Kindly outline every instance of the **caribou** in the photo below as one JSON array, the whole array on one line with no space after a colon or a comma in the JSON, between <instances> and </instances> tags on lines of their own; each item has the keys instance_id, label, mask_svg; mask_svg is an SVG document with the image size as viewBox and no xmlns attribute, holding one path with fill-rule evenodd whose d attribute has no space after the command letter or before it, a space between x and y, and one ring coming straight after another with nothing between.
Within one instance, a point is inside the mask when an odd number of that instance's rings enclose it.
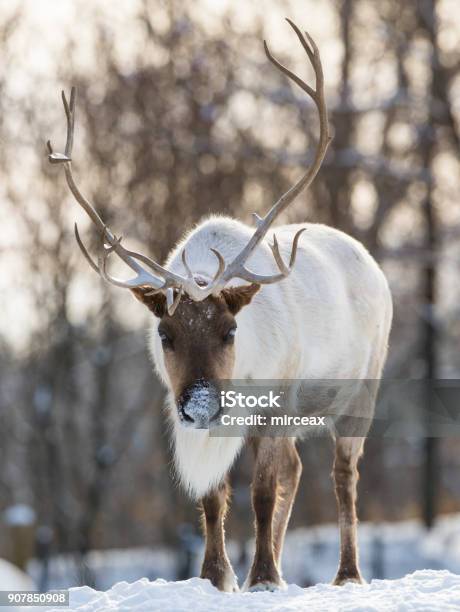
<instances>
[{"instance_id":1,"label":"caribou","mask_svg":"<svg viewBox=\"0 0 460 612\"><path fill-rule=\"evenodd\" d=\"M222 591L238 591L238 583L225 549L224 521L229 497L228 473L245 443L254 450L255 464L251 498L255 517L255 555L243 588L250 590L275 590L284 587L281 565L283 543L302 470L295 437L211 436L210 432L220 413L209 391L223 380L315 380L380 380L385 361L392 316L391 295L383 272L362 244L337 229L320 224L308 223L273 226L278 218L318 174L330 141L322 64L318 48L311 36L288 20L314 70L315 86L309 85L274 58L264 40L266 58L306 93L315 105L319 116L319 141L311 164L300 178L262 217L254 214L255 228L227 216L212 216L197 224L173 249L163 265L141 253L127 250L78 188L71 169L75 114L75 88L69 100L61 93L67 120L67 139L64 153L55 153L48 140L49 162L63 166L68 186L101 235L101 246L96 262L85 248L75 225L76 240L91 267L109 283L127 289L153 313L149 346L157 372L167 389L167 412L171 425L177 476L192 497L201 501L205 534L205 550L201 575ZM357 465L362 452L366 432L356 430L342 436L331 430L335 445L333 476L338 507L340 550L338 569L333 585L363 581L358 564L356 503L358 474ZM135 273L127 281L110 275L107 264L113 253ZM348 410L372 418L376 391Z\"/></svg>"}]
</instances>

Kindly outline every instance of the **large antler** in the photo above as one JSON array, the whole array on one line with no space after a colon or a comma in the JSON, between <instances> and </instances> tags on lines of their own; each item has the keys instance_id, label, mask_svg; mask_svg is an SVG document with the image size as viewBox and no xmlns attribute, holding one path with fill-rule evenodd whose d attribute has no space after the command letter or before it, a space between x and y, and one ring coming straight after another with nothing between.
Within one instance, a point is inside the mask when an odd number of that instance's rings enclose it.
<instances>
[{"instance_id":1,"label":"large antler","mask_svg":"<svg viewBox=\"0 0 460 612\"><path fill-rule=\"evenodd\" d=\"M310 35L306 31L304 36L299 29L290 19L285 19L295 32L308 56L315 72L316 85L314 89L288 69L272 56L265 40L264 47L267 58L282 72L290 78L310 96L318 109L320 125L320 137L314 161L297 183L284 194L280 198L262 219L254 212L257 228L250 240L244 248L225 269L221 276L214 281L214 286L205 287L210 292L215 292L223 288L231 278L239 278L249 281L263 284L276 282L288 276L295 263L298 243L300 236L304 229L299 230L294 237L290 258L289 267L285 265L280 255L276 235L273 236L273 245L270 245L276 262L280 271L277 275L263 276L252 273L245 267L245 263L259 243L263 240L274 221L294 200L302 191L310 186L321 166L331 139L328 129L327 109L324 92L324 79L321 61L318 47Z\"/></svg>"},{"instance_id":2,"label":"large antler","mask_svg":"<svg viewBox=\"0 0 460 612\"><path fill-rule=\"evenodd\" d=\"M102 241L102 251L98 259L98 265L93 261L80 238L77 225L75 223L75 234L77 242L84 255L91 267L107 281L117 286L127 288L150 287L155 291L163 291L167 292L168 310L173 313L180 299L183 288L193 297L193 290L196 283L189 287L189 282L184 278L168 270L149 258L139 253L126 250L121 244L121 237L117 238L105 224L91 203L86 199L77 186L73 176L71 163L75 121L75 109L76 91L73 86L69 104L64 92L62 92L62 99L67 121L67 136L64 154L54 152L50 141L47 142L49 161L53 164L63 164L67 183L74 197L86 212L100 233ZM114 252L137 274L134 278L126 281L115 278L109 275L106 269L106 265L109 255ZM151 273L139 264L139 260L154 271L155 275ZM174 297L173 287L179 289L179 293ZM219 274L221 271L221 266L219 261Z\"/></svg>"},{"instance_id":3,"label":"large antler","mask_svg":"<svg viewBox=\"0 0 460 612\"><path fill-rule=\"evenodd\" d=\"M182 252L182 260L187 276L183 277L166 269L153 260L141 254L126 250L121 244L121 238L117 238L104 223L94 208L78 189L73 177L71 163L75 116L75 87L71 90L70 105L62 91L62 98L67 120L67 138L64 154L54 153L48 140L49 162L56 164L63 164L68 185L77 202L82 206L101 234L102 240L102 251L97 264L91 258L81 240L75 224L76 239L87 261L107 281L118 286L132 289L136 287L150 287L154 291L166 292L167 297L168 313L173 314L184 292L198 302L213 294L218 294L232 278L239 278L246 281L262 284L275 283L288 276L295 264L298 242L303 229L295 234L288 267L284 262L280 254L276 236L273 236L273 243L270 247L279 270L275 275L262 275L254 273L246 268L245 263L258 245L263 240L272 224L297 196L312 183L322 163L330 140L324 92L324 80L319 51L314 41L307 32L303 35L299 29L291 20L287 19L288 23L293 28L309 58L315 73L316 83L314 89L277 61L271 54L264 40L265 54L271 62L305 91L313 100L318 110L320 123L320 137L314 161L297 183L280 198L263 218L254 213L257 229L241 252L227 265L219 251L212 249L218 261L218 270L210 283L204 286L197 283L192 272L187 263L185 251ZM107 259L114 251L136 274L135 278L125 281L114 278L108 274L106 267ZM145 269L139 262L151 269L154 274Z\"/></svg>"}]
</instances>

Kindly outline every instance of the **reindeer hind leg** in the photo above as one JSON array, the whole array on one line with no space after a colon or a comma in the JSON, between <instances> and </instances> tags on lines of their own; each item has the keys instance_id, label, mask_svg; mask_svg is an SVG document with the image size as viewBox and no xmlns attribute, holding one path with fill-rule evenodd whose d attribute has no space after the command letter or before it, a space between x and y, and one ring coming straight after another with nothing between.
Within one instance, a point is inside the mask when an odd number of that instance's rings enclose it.
<instances>
[{"instance_id":1,"label":"reindeer hind leg","mask_svg":"<svg viewBox=\"0 0 460 612\"><path fill-rule=\"evenodd\" d=\"M278 475L278 484L279 488L278 497L276 502L273 531L273 541L275 561L281 574L281 559L286 531L297 492L302 470L302 464L295 445L295 440L291 438L281 440L283 444L282 453Z\"/></svg>"},{"instance_id":2,"label":"reindeer hind leg","mask_svg":"<svg viewBox=\"0 0 460 612\"><path fill-rule=\"evenodd\" d=\"M363 448L364 438L337 438L333 471L335 490L337 500L340 535L340 558L338 572L332 584L341 585L350 582L363 583L358 564L357 529L357 521L356 508L358 473L357 464Z\"/></svg>"}]
</instances>

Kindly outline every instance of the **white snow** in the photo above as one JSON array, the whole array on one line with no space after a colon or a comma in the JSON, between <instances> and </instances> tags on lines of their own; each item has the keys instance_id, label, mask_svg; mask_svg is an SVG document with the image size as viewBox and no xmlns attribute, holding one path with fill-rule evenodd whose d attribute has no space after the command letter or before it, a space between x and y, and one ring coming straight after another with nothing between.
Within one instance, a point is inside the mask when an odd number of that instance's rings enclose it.
<instances>
[{"instance_id":1,"label":"white snow","mask_svg":"<svg viewBox=\"0 0 460 612\"><path fill-rule=\"evenodd\" d=\"M168 611L221 612L225 610L233 611L256 610L284 611L303 610L328 612L337 610L350 612L355 611L406 611L460 610L460 577L445 570L421 570L398 580L375 580L366 585L349 584L342 587L321 584L305 589L291 584L286 590L272 593L268 592L227 594L219 592L206 580L195 578L178 582L169 582L159 579L153 582L143 579L133 583L121 582L115 585L108 592L98 592L86 587L73 588L70 592L70 607L65 610L88 612L125 611L147 612ZM63 609L54 608L55 612Z\"/></svg>"},{"instance_id":2,"label":"white snow","mask_svg":"<svg viewBox=\"0 0 460 612\"><path fill-rule=\"evenodd\" d=\"M7 525L14 526L26 526L34 524L36 518L36 514L34 510L30 506L23 504L17 504L8 507L3 513L2 517L4 521Z\"/></svg>"},{"instance_id":3,"label":"white snow","mask_svg":"<svg viewBox=\"0 0 460 612\"><path fill-rule=\"evenodd\" d=\"M27 575L14 565L4 559L0 559L0 589L15 590L31 590L35 588L34 582L31 577Z\"/></svg>"},{"instance_id":4,"label":"white snow","mask_svg":"<svg viewBox=\"0 0 460 612\"><path fill-rule=\"evenodd\" d=\"M210 393L209 386L203 383L194 385L191 390L189 399L184 407L186 414L192 417L196 421L204 423L209 423L209 415Z\"/></svg>"},{"instance_id":5,"label":"white snow","mask_svg":"<svg viewBox=\"0 0 460 612\"><path fill-rule=\"evenodd\" d=\"M460 514L439 517L434 528L429 532L416 520L397 523L361 524L359 530L361 566L364 577L368 579L376 575L384 576L385 580L375 580L364 586L352 584L336 588L326 583L333 579L337 567L338 553L338 530L335 524L288 531L283 564L284 577L290 585L285 591L273 593L220 593L207 581L195 578L186 581L170 582L176 575L178 558L174 552L167 549L136 549L120 551L92 551L87 560L96 578L99 589L110 589L104 593L85 587L72 588L70 609L82 612L111 611L173 611L191 610L198 612L205 610L282 610L379 611L460 610L460 575L460 542ZM70 558L59 557L51 559L49 588L63 588L76 583L76 578L70 570L74 566ZM242 584L248 567L239 566L237 562L240 550L236 543L229 540L228 551ZM198 545L192 570L197 576L202 558L202 550ZM36 562L31 573L38 579L40 566ZM39 612L46 608L26 608L27 612ZM140 576L163 577L152 582ZM305 588L293 584L305 586L310 584L317 585Z\"/></svg>"},{"instance_id":6,"label":"white snow","mask_svg":"<svg viewBox=\"0 0 460 612\"><path fill-rule=\"evenodd\" d=\"M437 518L435 527L427 533L419 521L412 520L395 523L360 523L359 528L360 564L363 577L369 581L373 578L398 579L419 569L445 569L460 575L460 514L453 514ZM332 581L337 568L339 549L339 537L337 524L326 525L288 530L283 557L283 573L286 582L306 586ZM85 560L94 576L98 590L105 590L122 580L133 582L141 578L174 580L183 561L175 550L156 546L152 549L144 548L92 551ZM72 555L57 555L50 559L48 588L53 589L72 587L78 584L78 569ZM247 542L247 561L241 564L241 549L239 543L229 538L227 548L229 556L242 584L246 576L254 547L253 542ZM192 553L191 574L198 577L203 556L203 541L197 534ZM28 566L28 573L39 584L42 570L41 563L35 559Z\"/></svg>"}]
</instances>

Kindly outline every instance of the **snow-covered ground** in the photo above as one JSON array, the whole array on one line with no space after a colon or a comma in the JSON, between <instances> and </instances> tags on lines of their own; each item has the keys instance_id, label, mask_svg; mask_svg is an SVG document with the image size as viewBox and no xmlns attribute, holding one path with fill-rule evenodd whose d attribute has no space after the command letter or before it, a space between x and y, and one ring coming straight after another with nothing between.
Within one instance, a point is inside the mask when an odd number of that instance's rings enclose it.
<instances>
[{"instance_id":1,"label":"snow-covered ground","mask_svg":"<svg viewBox=\"0 0 460 612\"><path fill-rule=\"evenodd\" d=\"M364 586L352 584L339 587L323 584L304 589L292 584L286 590L273 593L265 592L228 594L217 591L208 581L195 578L179 582L169 582L159 579L153 582L143 579L130 584L125 582L119 583L106 592L98 592L86 587L71 589L69 610L83 612L133 611L137 612L172 611L216 612L229 611L285 611L302 610L331 612L338 611L431 611L460 611L460 577L447 571L421 570L398 580L375 580ZM55 612L63 609L56 608Z\"/></svg>"},{"instance_id":2,"label":"snow-covered ground","mask_svg":"<svg viewBox=\"0 0 460 612\"><path fill-rule=\"evenodd\" d=\"M411 520L394 523L363 523L359 525L358 532L361 570L365 579L369 581L374 578L400 578L417 570L428 569L446 569L456 574L460 574L460 515L456 514L439 518L434 528L428 532L419 521ZM332 581L337 567L339 548L338 528L335 524L295 530L287 533L283 561L283 572L287 580L303 586L308 586L321 582Z\"/></svg>"},{"instance_id":3,"label":"snow-covered ground","mask_svg":"<svg viewBox=\"0 0 460 612\"><path fill-rule=\"evenodd\" d=\"M363 575L367 581L374 579L397 579L420 569L445 569L460 575L460 514L453 514L439 518L431 531L427 532L419 522L414 520L395 523L361 523L359 527L360 563ZM335 524L288 531L283 558L283 570L286 581L303 587L331 581L337 568L339 549L338 528ZM86 560L99 590L106 590L119 581L133 582L146 576L151 582L159 577L169 581L177 579L181 561L175 551L159 547L152 549L136 549L97 551L91 552ZM50 559L48 588L66 588L80 584L78 573L73 557L66 554ZM230 540L228 546L229 555L242 584L253 551L249 544L246 565L240 562L240 548ZM201 541L198 537L193 549L193 560L190 575L198 575L203 554ZM29 565L29 572L37 584L41 584L40 578L42 569L38 560Z\"/></svg>"},{"instance_id":4,"label":"snow-covered ground","mask_svg":"<svg viewBox=\"0 0 460 612\"><path fill-rule=\"evenodd\" d=\"M362 573L369 583L363 586L351 584L344 587L334 587L329 584L336 571L338 556L338 530L335 524L290 531L287 536L283 562L284 576L290 586L284 591L272 593L247 593L227 594L218 592L209 582L198 578L174 582L178 567L177 554L166 549L144 549L117 551L94 551L87 559L99 590L83 587L71 588L70 609L82 612L111 611L173 611L192 610L196 612L218 610L293 610L362 611L399 610L460 611L460 514L440 517L434 528L428 533L417 520L391 524L361 524L359 530ZM70 557L53 558L50 568L51 588L64 588L78 583L72 571L75 567ZM242 584L246 567L237 563L240 550L233 542L229 542L229 552ZM192 571L198 574L203 550L198 545ZM31 566L35 579L39 574L39 563ZM38 611L45 608L26 608L27 612Z\"/></svg>"},{"instance_id":5,"label":"snow-covered ground","mask_svg":"<svg viewBox=\"0 0 460 612\"><path fill-rule=\"evenodd\" d=\"M4 559L0 559L0 589L15 590L31 590L35 589L35 584L30 576L27 575L12 564Z\"/></svg>"}]
</instances>

